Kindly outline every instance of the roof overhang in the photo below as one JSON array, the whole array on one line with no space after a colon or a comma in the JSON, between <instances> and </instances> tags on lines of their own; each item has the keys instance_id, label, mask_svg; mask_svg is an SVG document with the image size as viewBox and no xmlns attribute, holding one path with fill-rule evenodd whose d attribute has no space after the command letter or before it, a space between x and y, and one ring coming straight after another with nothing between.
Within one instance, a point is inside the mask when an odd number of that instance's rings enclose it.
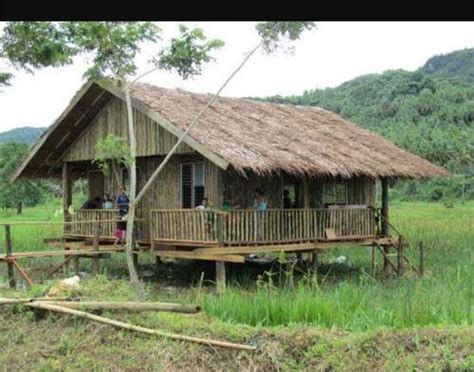
<instances>
[{"instance_id":1,"label":"roof overhang","mask_svg":"<svg viewBox=\"0 0 474 372\"><path fill-rule=\"evenodd\" d=\"M20 166L10 178L10 182L14 182L20 178L43 178L60 177L63 157L76 138L81 134L110 99L116 97L125 101L125 92L106 81L92 81L83 85L57 120L44 132ZM177 137L183 135L184 131L178 128L169 121L137 100L132 99L132 106ZM190 136L186 136L182 141L222 169L227 169L229 163L205 147Z\"/></svg>"}]
</instances>

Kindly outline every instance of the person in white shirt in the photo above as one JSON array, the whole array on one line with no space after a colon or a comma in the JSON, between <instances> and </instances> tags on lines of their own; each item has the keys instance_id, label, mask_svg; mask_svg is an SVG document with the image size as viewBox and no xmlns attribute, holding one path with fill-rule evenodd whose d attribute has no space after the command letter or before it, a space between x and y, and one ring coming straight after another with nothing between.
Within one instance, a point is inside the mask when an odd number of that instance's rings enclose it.
<instances>
[{"instance_id":1,"label":"person in white shirt","mask_svg":"<svg viewBox=\"0 0 474 372\"><path fill-rule=\"evenodd\" d=\"M196 210L209 210L209 205L208 198L204 197L203 197L200 205L196 207Z\"/></svg>"}]
</instances>

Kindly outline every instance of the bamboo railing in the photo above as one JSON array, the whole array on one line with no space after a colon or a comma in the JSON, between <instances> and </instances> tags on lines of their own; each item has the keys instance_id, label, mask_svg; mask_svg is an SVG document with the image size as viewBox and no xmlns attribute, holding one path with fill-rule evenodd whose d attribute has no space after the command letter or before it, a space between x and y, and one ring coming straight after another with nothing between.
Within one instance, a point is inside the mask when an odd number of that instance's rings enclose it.
<instances>
[{"instance_id":1,"label":"bamboo railing","mask_svg":"<svg viewBox=\"0 0 474 372\"><path fill-rule=\"evenodd\" d=\"M94 225L99 223L100 227L100 236L106 238L114 238L114 233L118 216L118 210L114 209L81 209L66 218L66 222L71 222L64 225L64 233L66 236L83 237L92 237L94 234Z\"/></svg>"},{"instance_id":2,"label":"bamboo railing","mask_svg":"<svg viewBox=\"0 0 474 372\"><path fill-rule=\"evenodd\" d=\"M230 212L204 211L184 209L168 210L152 210L150 217L150 228L152 240L166 242L201 242L231 245L284 243L310 241L325 238L325 231L328 227L334 230L338 238L365 237L375 236L376 227L375 218L375 210L371 208L358 206L349 206L345 207L332 207L328 209L270 209L265 211L249 210L237 210Z\"/></svg>"}]
</instances>

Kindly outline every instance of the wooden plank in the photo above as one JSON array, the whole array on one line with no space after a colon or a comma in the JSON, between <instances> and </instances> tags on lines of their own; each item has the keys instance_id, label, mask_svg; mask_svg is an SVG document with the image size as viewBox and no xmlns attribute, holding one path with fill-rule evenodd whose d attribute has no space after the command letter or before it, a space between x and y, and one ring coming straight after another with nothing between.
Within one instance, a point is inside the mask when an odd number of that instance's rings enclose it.
<instances>
[{"instance_id":1,"label":"wooden plank","mask_svg":"<svg viewBox=\"0 0 474 372\"><path fill-rule=\"evenodd\" d=\"M391 239L385 238L387 239L369 239L354 241L318 242L293 244L283 245L285 244L277 245L247 246L237 246L208 248L199 248L194 250L193 252L201 254L223 255L226 254L246 254L263 253L289 251L301 251L320 250L343 247L358 246L370 246L373 244L394 244Z\"/></svg>"},{"instance_id":2,"label":"wooden plank","mask_svg":"<svg viewBox=\"0 0 474 372\"><path fill-rule=\"evenodd\" d=\"M325 231L325 235L327 240L333 240L337 239L337 235L334 228L326 228Z\"/></svg>"},{"instance_id":3,"label":"wooden plank","mask_svg":"<svg viewBox=\"0 0 474 372\"><path fill-rule=\"evenodd\" d=\"M239 263L245 263L245 257L240 255L225 254L217 255L202 253L195 253L195 251L190 252L172 251L157 251L153 252L150 252L150 254L155 256L172 258L185 259L197 260L216 261L221 261Z\"/></svg>"},{"instance_id":4,"label":"wooden plank","mask_svg":"<svg viewBox=\"0 0 474 372\"><path fill-rule=\"evenodd\" d=\"M15 259L32 258L43 257L66 256L93 256L98 254L107 253L123 252L125 249L118 247L114 248L105 248L95 252L90 249L86 250L76 250L54 251L46 251L30 252L14 253L11 257ZM7 261L9 260L5 254L4 256L0 256L0 260Z\"/></svg>"},{"instance_id":5,"label":"wooden plank","mask_svg":"<svg viewBox=\"0 0 474 372\"><path fill-rule=\"evenodd\" d=\"M11 260L25 280L28 284L30 286L32 286L34 284L32 279L31 278L22 267L15 259L13 259Z\"/></svg>"}]
</instances>

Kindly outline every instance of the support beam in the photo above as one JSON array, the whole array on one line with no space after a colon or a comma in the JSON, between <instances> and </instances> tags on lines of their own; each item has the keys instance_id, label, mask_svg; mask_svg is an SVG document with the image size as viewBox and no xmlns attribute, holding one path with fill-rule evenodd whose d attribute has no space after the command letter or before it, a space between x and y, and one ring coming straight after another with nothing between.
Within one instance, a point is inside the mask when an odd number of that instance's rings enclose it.
<instances>
[{"instance_id":1,"label":"support beam","mask_svg":"<svg viewBox=\"0 0 474 372\"><path fill-rule=\"evenodd\" d=\"M223 261L216 261L216 287L217 293L222 293L225 291L226 281L226 271L225 262Z\"/></svg>"},{"instance_id":2,"label":"support beam","mask_svg":"<svg viewBox=\"0 0 474 372\"><path fill-rule=\"evenodd\" d=\"M389 204L388 185L388 179L386 178L382 178L381 183L381 187L382 191L381 196L381 214L382 218L381 225L381 231L382 235L386 236L390 234L388 220L389 222L389 207L388 202Z\"/></svg>"},{"instance_id":3,"label":"support beam","mask_svg":"<svg viewBox=\"0 0 474 372\"><path fill-rule=\"evenodd\" d=\"M388 236L390 232L389 229L389 208L388 201L389 203L388 186L388 178L382 178L381 183L382 192L381 195L381 234L384 236ZM388 245L383 246L384 255L383 268L386 273L390 272L391 267L387 258L390 253L390 246Z\"/></svg>"},{"instance_id":4,"label":"support beam","mask_svg":"<svg viewBox=\"0 0 474 372\"><path fill-rule=\"evenodd\" d=\"M397 246L397 276L402 277L404 273L404 242L402 237L400 235L399 240Z\"/></svg>"},{"instance_id":5,"label":"support beam","mask_svg":"<svg viewBox=\"0 0 474 372\"><path fill-rule=\"evenodd\" d=\"M94 228L93 235L94 233L93 240L93 251L98 253L99 249L100 227L99 223L94 223L93 230ZM94 275L98 275L100 271L99 260L98 254L93 257L92 264L92 271Z\"/></svg>"},{"instance_id":6,"label":"support beam","mask_svg":"<svg viewBox=\"0 0 474 372\"><path fill-rule=\"evenodd\" d=\"M310 189L310 182L309 177L305 175L303 179L303 206L305 209L309 209L310 207L310 200L311 196Z\"/></svg>"},{"instance_id":7,"label":"support beam","mask_svg":"<svg viewBox=\"0 0 474 372\"><path fill-rule=\"evenodd\" d=\"M63 197L63 208L65 221L68 221L69 215L69 208L72 203L72 177L70 167L70 165L66 162L63 163L62 174Z\"/></svg>"},{"instance_id":8,"label":"support beam","mask_svg":"<svg viewBox=\"0 0 474 372\"><path fill-rule=\"evenodd\" d=\"M196 260L217 261L229 262L240 263L245 263L245 257L241 255L235 255L229 254L221 255L217 255L202 253L196 253L192 251L158 251L150 253L159 257L182 259Z\"/></svg>"}]
</instances>

